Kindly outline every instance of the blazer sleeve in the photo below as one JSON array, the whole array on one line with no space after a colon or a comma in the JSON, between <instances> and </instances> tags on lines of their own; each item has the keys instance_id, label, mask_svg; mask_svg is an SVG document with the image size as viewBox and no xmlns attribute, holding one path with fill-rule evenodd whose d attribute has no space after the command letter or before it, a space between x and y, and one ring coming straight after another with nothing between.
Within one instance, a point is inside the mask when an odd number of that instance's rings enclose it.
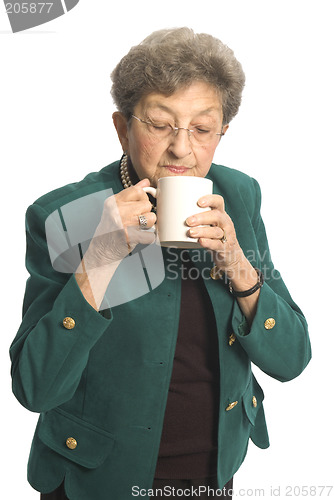
<instances>
[{"instance_id":1,"label":"blazer sleeve","mask_svg":"<svg viewBox=\"0 0 334 500\"><path fill-rule=\"evenodd\" d=\"M54 270L51 264L45 234L46 211L35 203L27 209L26 220L27 250L26 257L26 266L30 276L27 281L23 307L23 320L16 336L10 348L12 382L13 392L20 403L31 411L42 412L58 406L71 399L77 387L88 360L90 350L103 334L110 323L112 313L102 315L89 305L83 296L73 274L61 273ZM71 318L69 324L62 321L66 318Z\"/></svg>"},{"instance_id":2,"label":"blazer sleeve","mask_svg":"<svg viewBox=\"0 0 334 500\"><path fill-rule=\"evenodd\" d=\"M256 206L253 217L253 225L256 236L258 247L257 267L261 269L265 278L265 282L260 292L256 315L250 329L237 301L235 301L232 318L232 324L233 330L241 345L247 353L251 361L267 374L283 382L295 378L304 370L311 358L311 350L307 322L302 312L292 299L279 272L275 269L271 259L265 228L260 213L261 196L259 184L253 179L256 196Z\"/></svg>"}]
</instances>

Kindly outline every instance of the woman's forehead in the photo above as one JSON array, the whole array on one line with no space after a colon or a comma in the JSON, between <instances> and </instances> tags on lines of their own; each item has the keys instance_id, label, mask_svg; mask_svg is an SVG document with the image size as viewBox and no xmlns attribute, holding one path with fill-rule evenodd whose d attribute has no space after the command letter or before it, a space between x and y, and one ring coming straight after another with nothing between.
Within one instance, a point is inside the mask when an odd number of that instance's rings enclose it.
<instances>
[{"instance_id":1,"label":"woman's forehead","mask_svg":"<svg viewBox=\"0 0 334 500\"><path fill-rule=\"evenodd\" d=\"M203 82L197 82L187 87L179 90L169 96L159 93L151 93L143 97L136 106L136 110L149 111L155 110L174 115L182 115L189 114L197 116L202 116L206 115L216 117L217 115L220 117L222 113L222 102L215 88L210 85Z\"/></svg>"}]
</instances>

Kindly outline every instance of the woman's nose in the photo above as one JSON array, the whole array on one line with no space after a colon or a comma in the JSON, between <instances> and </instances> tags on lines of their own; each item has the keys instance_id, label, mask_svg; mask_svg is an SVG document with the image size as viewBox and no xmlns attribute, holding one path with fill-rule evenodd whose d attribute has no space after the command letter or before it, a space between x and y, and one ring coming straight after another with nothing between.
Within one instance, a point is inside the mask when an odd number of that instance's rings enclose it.
<instances>
[{"instance_id":1,"label":"woman's nose","mask_svg":"<svg viewBox=\"0 0 334 500\"><path fill-rule=\"evenodd\" d=\"M170 143L168 148L168 152L173 153L174 157L181 158L188 156L192 151L190 136L191 132L187 129L182 128L178 128L172 136L170 140Z\"/></svg>"}]
</instances>

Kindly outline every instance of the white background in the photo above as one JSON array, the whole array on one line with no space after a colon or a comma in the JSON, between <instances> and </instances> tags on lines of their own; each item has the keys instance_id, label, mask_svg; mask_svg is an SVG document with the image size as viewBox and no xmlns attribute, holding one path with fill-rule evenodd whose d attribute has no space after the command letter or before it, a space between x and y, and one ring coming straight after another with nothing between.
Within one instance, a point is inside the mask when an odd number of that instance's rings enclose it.
<instances>
[{"instance_id":1,"label":"white background","mask_svg":"<svg viewBox=\"0 0 334 500\"><path fill-rule=\"evenodd\" d=\"M6 499L38 499L38 494L26 483L26 463L37 417L20 406L11 393L8 348L20 324L21 306L27 276L24 265L25 244L24 215L27 206L42 194L67 183L79 180L89 172L99 170L122 155L110 118L114 109L110 94L110 72L127 50L155 29L185 25L218 37L231 47L244 67L247 79L242 107L216 152L215 161L241 170L258 179L263 191L263 213L275 266L281 271L292 295L308 319L314 357L304 373L296 380L283 384L255 371L266 393L265 406L272 447L263 452L251 444L246 460L235 478L235 488L239 496L260 496L254 489L265 489L265 499L274 496L286 497L288 486L307 487L309 498L327 498L328 490L313 497L310 486L334 486L333 459L333 272L332 265L333 223L333 121L334 103L333 50L334 46L332 1L213 0L209 2L191 0L97 2L82 0L65 16L27 32L12 34L2 4L0 16L1 203L2 323L1 346L1 406L2 490L7 489ZM303 495L297 488L293 499Z\"/></svg>"}]
</instances>

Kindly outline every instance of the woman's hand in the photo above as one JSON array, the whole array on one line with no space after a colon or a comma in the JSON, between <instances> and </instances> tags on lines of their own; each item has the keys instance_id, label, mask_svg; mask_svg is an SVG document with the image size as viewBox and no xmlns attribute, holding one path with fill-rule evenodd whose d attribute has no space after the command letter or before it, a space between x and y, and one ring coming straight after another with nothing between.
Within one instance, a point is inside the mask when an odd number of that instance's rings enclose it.
<instances>
[{"instance_id":1,"label":"woman's hand","mask_svg":"<svg viewBox=\"0 0 334 500\"><path fill-rule=\"evenodd\" d=\"M105 202L101 219L90 244L75 275L79 288L87 301L94 309L99 310L108 286L119 264L135 247L138 243L149 244L155 240L155 234L149 231L140 230L138 215L144 215L147 220L147 228L151 228L156 223L156 215L151 212L151 204L147 195L142 189L150 185L149 179L144 179L133 186L128 188L108 198Z\"/></svg>"},{"instance_id":2,"label":"woman's hand","mask_svg":"<svg viewBox=\"0 0 334 500\"><path fill-rule=\"evenodd\" d=\"M213 194L202 197L198 200L198 204L201 208L210 207L210 210L193 215L186 220L187 225L190 226L188 233L190 237L197 238L200 244L205 248L212 251L216 265L222 271L226 273L229 278L233 275L245 258L236 236L234 225L231 219L225 210L224 200L222 196Z\"/></svg>"},{"instance_id":3,"label":"woman's hand","mask_svg":"<svg viewBox=\"0 0 334 500\"><path fill-rule=\"evenodd\" d=\"M102 216L89 247L84 257L85 269L100 266L120 261L128 255L135 247L138 243L147 244L152 243L155 239L155 234L150 231L143 231L139 226L138 215L144 215L147 220L147 228L151 228L156 223L156 215L150 211L152 206L147 195L143 190L144 187L148 187L150 183L148 179L143 179L135 185L121 191L105 200Z\"/></svg>"},{"instance_id":4,"label":"woman's hand","mask_svg":"<svg viewBox=\"0 0 334 500\"><path fill-rule=\"evenodd\" d=\"M189 236L197 238L202 247L206 248L213 253L213 258L218 269L225 273L235 291L246 291L253 287L257 282L258 278L257 273L245 256L238 242L234 225L231 219L225 210L224 199L219 195L207 195L198 200L199 207L210 207L212 210L196 214L188 218L186 222L190 228L188 232ZM260 289L254 293L246 297L241 297L237 299L240 307L247 319L250 326L256 313ZM207 227L198 227L204 225Z\"/></svg>"}]
</instances>

